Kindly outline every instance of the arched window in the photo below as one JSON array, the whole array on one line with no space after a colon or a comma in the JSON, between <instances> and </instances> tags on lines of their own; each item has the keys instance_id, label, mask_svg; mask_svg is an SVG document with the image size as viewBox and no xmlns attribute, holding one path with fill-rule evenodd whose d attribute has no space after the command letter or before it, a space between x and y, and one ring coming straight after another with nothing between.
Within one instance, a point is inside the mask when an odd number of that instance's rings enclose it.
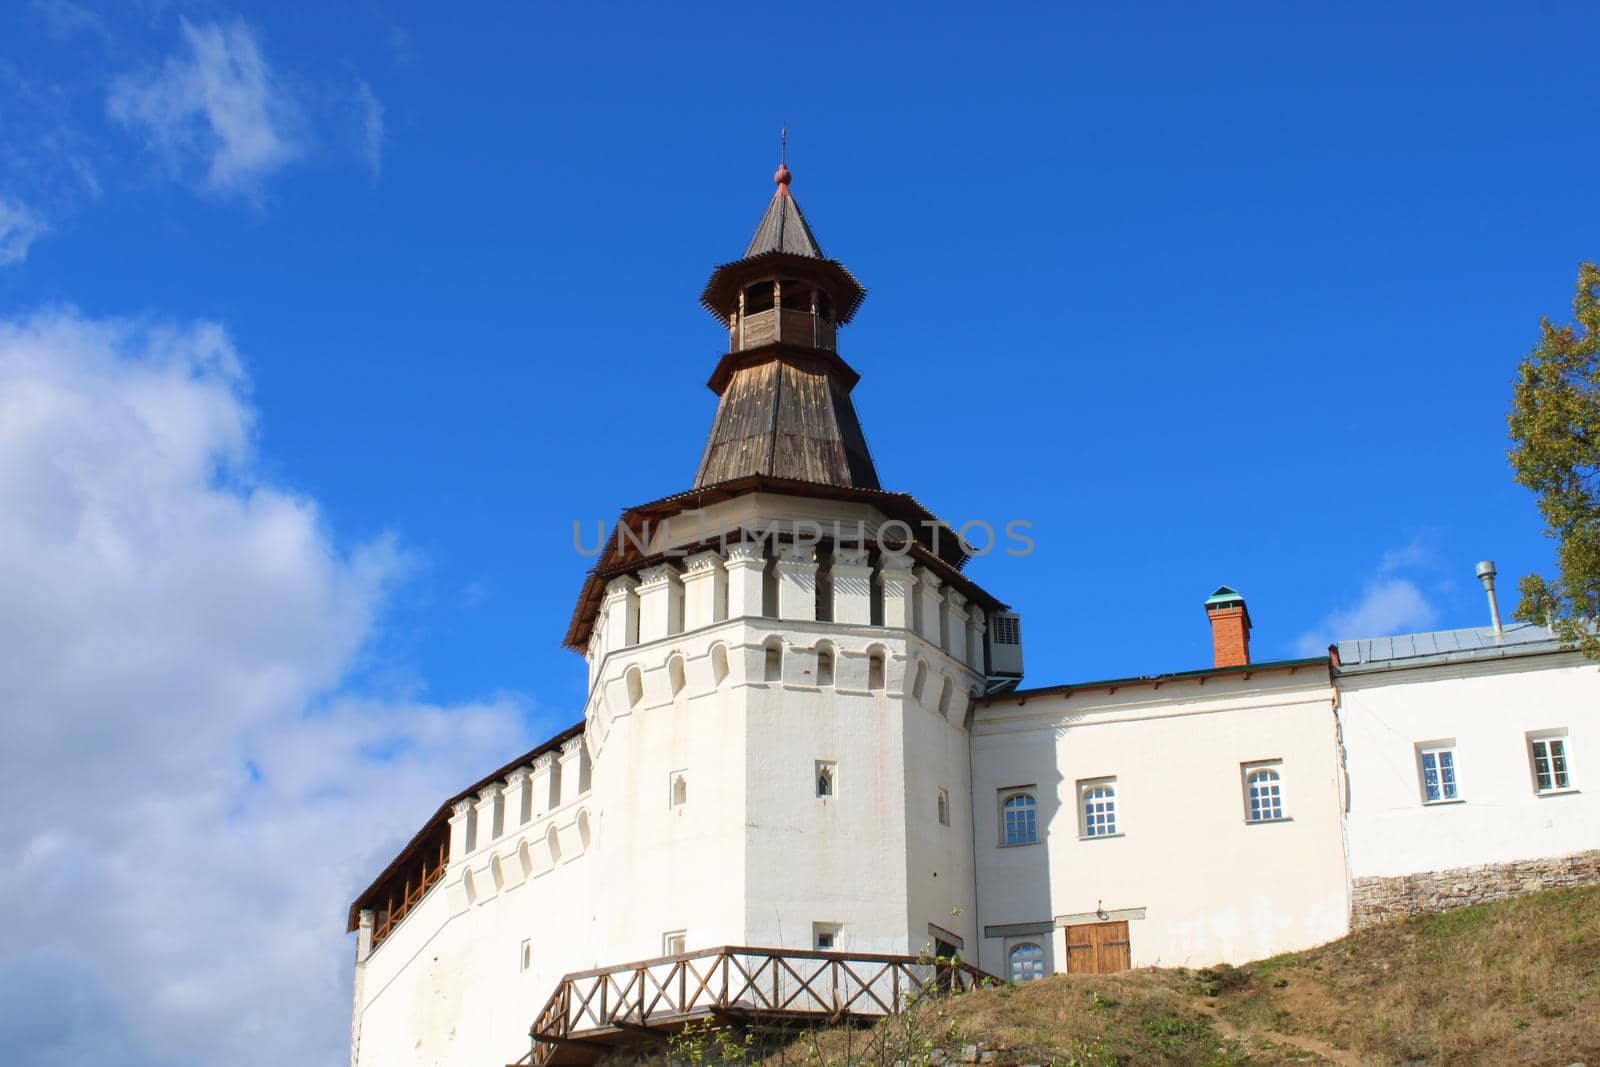
<instances>
[{"instance_id":1,"label":"arched window","mask_svg":"<svg viewBox=\"0 0 1600 1067\"><path fill-rule=\"evenodd\" d=\"M816 681L818 686L834 686L834 655L830 646L823 644L818 647Z\"/></svg>"},{"instance_id":2,"label":"arched window","mask_svg":"<svg viewBox=\"0 0 1600 1067\"><path fill-rule=\"evenodd\" d=\"M925 661L919 661L914 675L913 696L918 701L922 701L926 680L927 666Z\"/></svg>"},{"instance_id":3,"label":"arched window","mask_svg":"<svg viewBox=\"0 0 1600 1067\"><path fill-rule=\"evenodd\" d=\"M1037 842L1037 807L1035 797L1029 792L1015 792L1004 798L1002 805L1002 842L1006 845L1030 844Z\"/></svg>"},{"instance_id":4,"label":"arched window","mask_svg":"<svg viewBox=\"0 0 1600 1067\"><path fill-rule=\"evenodd\" d=\"M1114 786L1110 782L1088 783L1082 789L1082 809L1083 833L1085 837L1111 836L1117 834L1116 807Z\"/></svg>"},{"instance_id":5,"label":"arched window","mask_svg":"<svg viewBox=\"0 0 1600 1067\"><path fill-rule=\"evenodd\" d=\"M764 673L764 680L770 683L781 682L783 653L780 639L772 638L765 644Z\"/></svg>"},{"instance_id":6,"label":"arched window","mask_svg":"<svg viewBox=\"0 0 1600 1067\"><path fill-rule=\"evenodd\" d=\"M579 813L577 821L580 842L583 849L587 851L591 843L592 833L589 815L586 810Z\"/></svg>"},{"instance_id":7,"label":"arched window","mask_svg":"<svg viewBox=\"0 0 1600 1067\"><path fill-rule=\"evenodd\" d=\"M546 836L546 843L552 865L559 863L562 855L562 849L555 826L551 826L548 830Z\"/></svg>"},{"instance_id":8,"label":"arched window","mask_svg":"<svg viewBox=\"0 0 1600 1067\"><path fill-rule=\"evenodd\" d=\"M475 902L477 898L475 879L472 871L468 868L463 875L463 886L469 904Z\"/></svg>"},{"instance_id":9,"label":"arched window","mask_svg":"<svg viewBox=\"0 0 1600 1067\"><path fill-rule=\"evenodd\" d=\"M711 655L714 682L719 685L725 680L729 672L729 667L727 649L725 645L719 643L713 647Z\"/></svg>"},{"instance_id":10,"label":"arched window","mask_svg":"<svg viewBox=\"0 0 1600 1067\"><path fill-rule=\"evenodd\" d=\"M503 889L505 882L505 878L501 859L499 855L495 855L491 857L490 866L490 872L492 881L496 891Z\"/></svg>"},{"instance_id":11,"label":"arched window","mask_svg":"<svg viewBox=\"0 0 1600 1067\"><path fill-rule=\"evenodd\" d=\"M831 797L835 795L836 777L835 763L819 761L816 765L816 795L820 798Z\"/></svg>"},{"instance_id":12,"label":"arched window","mask_svg":"<svg viewBox=\"0 0 1600 1067\"><path fill-rule=\"evenodd\" d=\"M526 839L518 844L517 856L524 878L530 877L533 873L534 866L531 851Z\"/></svg>"},{"instance_id":13,"label":"arched window","mask_svg":"<svg viewBox=\"0 0 1600 1067\"><path fill-rule=\"evenodd\" d=\"M953 680L947 675L944 679L939 698L938 709L941 716L948 717L953 693Z\"/></svg>"},{"instance_id":14,"label":"arched window","mask_svg":"<svg viewBox=\"0 0 1600 1067\"><path fill-rule=\"evenodd\" d=\"M670 686L672 695L676 697L681 694L685 687L686 682L684 661L682 656L676 655L669 660L668 666Z\"/></svg>"},{"instance_id":15,"label":"arched window","mask_svg":"<svg viewBox=\"0 0 1600 1067\"><path fill-rule=\"evenodd\" d=\"M885 655L883 649L874 647L869 653L868 674L868 686L870 690L877 692L883 691L885 687Z\"/></svg>"},{"instance_id":16,"label":"arched window","mask_svg":"<svg viewBox=\"0 0 1600 1067\"><path fill-rule=\"evenodd\" d=\"M1044 955L1041 945L1030 942L1014 945L1009 954L1009 974L1011 982L1018 983L1044 978Z\"/></svg>"},{"instance_id":17,"label":"arched window","mask_svg":"<svg viewBox=\"0 0 1600 1067\"><path fill-rule=\"evenodd\" d=\"M1275 768L1264 767L1247 771L1248 820L1252 823L1284 819L1281 776Z\"/></svg>"},{"instance_id":18,"label":"arched window","mask_svg":"<svg viewBox=\"0 0 1600 1067\"><path fill-rule=\"evenodd\" d=\"M627 696L630 709L636 707L642 702L643 694L642 674L638 668L634 667L629 670L626 676Z\"/></svg>"}]
</instances>

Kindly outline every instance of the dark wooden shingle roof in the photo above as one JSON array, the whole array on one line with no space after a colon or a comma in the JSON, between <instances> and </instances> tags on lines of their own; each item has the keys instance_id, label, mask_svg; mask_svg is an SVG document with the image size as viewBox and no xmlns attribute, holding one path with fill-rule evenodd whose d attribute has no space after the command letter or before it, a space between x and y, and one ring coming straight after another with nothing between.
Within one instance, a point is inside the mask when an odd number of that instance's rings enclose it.
<instances>
[{"instance_id":1,"label":"dark wooden shingle roof","mask_svg":"<svg viewBox=\"0 0 1600 1067\"><path fill-rule=\"evenodd\" d=\"M780 183L744 254L746 259L772 252L779 252L819 259L826 258L786 184Z\"/></svg>"},{"instance_id":2,"label":"dark wooden shingle roof","mask_svg":"<svg viewBox=\"0 0 1600 1067\"><path fill-rule=\"evenodd\" d=\"M718 407L694 484L698 488L756 475L845 487L877 490L881 486L859 421L848 393L855 377L838 373L834 364L843 362L806 350L774 345L729 375L719 391Z\"/></svg>"}]
</instances>

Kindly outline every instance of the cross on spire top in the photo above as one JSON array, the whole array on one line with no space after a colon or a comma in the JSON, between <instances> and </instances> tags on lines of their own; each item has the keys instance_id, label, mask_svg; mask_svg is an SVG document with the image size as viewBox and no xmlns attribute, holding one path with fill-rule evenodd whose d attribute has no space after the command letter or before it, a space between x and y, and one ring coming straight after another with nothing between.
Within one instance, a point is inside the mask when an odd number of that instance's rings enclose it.
<instances>
[{"instance_id":1,"label":"cross on spire top","mask_svg":"<svg viewBox=\"0 0 1600 1067\"><path fill-rule=\"evenodd\" d=\"M787 130L786 125L781 128L780 135L780 164L774 175L774 181L779 187L780 192L787 193L787 188L790 183L792 176L786 164Z\"/></svg>"}]
</instances>

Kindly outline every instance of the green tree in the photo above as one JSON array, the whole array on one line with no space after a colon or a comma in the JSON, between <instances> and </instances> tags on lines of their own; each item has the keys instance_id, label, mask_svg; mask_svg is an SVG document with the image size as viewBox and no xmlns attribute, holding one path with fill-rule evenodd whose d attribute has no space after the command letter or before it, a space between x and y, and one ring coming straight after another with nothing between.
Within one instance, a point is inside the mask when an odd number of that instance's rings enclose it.
<instances>
[{"instance_id":1,"label":"green tree","mask_svg":"<svg viewBox=\"0 0 1600 1067\"><path fill-rule=\"evenodd\" d=\"M1513 447L1508 454L1517 482L1535 493L1547 535L1557 542L1557 575L1553 578L1531 573L1521 579L1517 619L1550 625L1561 637L1576 644L1589 658L1600 659L1600 497L1600 266L1586 261L1579 268L1573 305L1574 322L1558 326L1542 318L1540 341L1520 364L1508 420Z\"/></svg>"}]
</instances>

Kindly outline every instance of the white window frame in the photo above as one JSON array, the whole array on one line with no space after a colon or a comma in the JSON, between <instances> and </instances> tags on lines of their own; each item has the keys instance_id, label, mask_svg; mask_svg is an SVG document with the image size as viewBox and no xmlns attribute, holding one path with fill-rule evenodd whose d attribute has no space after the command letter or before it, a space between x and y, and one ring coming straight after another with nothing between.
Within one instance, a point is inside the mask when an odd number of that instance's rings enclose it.
<instances>
[{"instance_id":1,"label":"white window frame","mask_svg":"<svg viewBox=\"0 0 1600 1067\"><path fill-rule=\"evenodd\" d=\"M1007 980L1014 984L1043 979L1052 973L1050 962L1050 939L1046 937L1025 937L1007 940L1005 954L1005 973ZM1029 962L1036 967L1036 973L1019 979L1016 975L1014 953L1030 948L1038 952L1038 958Z\"/></svg>"},{"instance_id":2,"label":"white window frame","mask_svg":"<svg viewBox=\"0 0 1600 1067\"><path fill-rule=\"evenodd\" d=\"M680 955L687 951L687 931L681 929L664 932L662 936L662 956Z\"/></svg>"},{"instance_id":3,"label":"white window frame","mask_svg":"<svg viewBox=\"0 0 1600 1067\"><path fill-rule=\"evenodd\" d=\"M835 922L813 922L812 926L813 936L813 947L814 951L835 952L841 951L840 947L843 930L843 924ZM829 941L828 946L823 944L824 939Z\"/></svg>"},{"instance_id":4,"label":"white window frame","mask_svg":"<svg viewBox=\"0 0 1600 1067\"><path fill-rule=\"evenodd\" d=\"M1461 803L1464 799L1461 794L1460 770L1455 741L1450 739L1418 743L1416 747L1416 759L1419 789L1424 807ZM1438 784L1439 796L1430 798L1428 779L1430 759ZM1446 778L1445 756L1448 756L1448 784Z\"/></svg>"},{"instance_id":5,"label":"white window frame","mask_svg":"<svg viewBox=\"0 0 1600 1067\"><path fill-rule=\"evenodd\" d=\"M1000 790L998 798L999 836L999 846L1004 847L1023 847L1038 844L1041 839L1039 828L1039 804L1037 786L1031 785L1010 787ZM1031 836L1026 839L1010 840L1007 823L1007 804L1015 798L1027 796L1030 802L1027 810L1031 812Z\"/></svg>"},{"instance_id":6,"label":"white window frame","mask_svg":"<svg viewBox=\"0 0 1600 1067\"><path fill-rule=\"evenodd\" d=\"M1266 825L1291 821L1286 802L1286 776L1281 759L1271 759L1241 763L1241 780L1245 822L1249 825ZM1276 804L1277 814L1261 818L1255 817L1255 807L1252 803L1252 777L1267 772L1273 773L1276 786Z\"/></svg>"},{"instance_id":7,"label":"white window frame","mask_svg":"<svg viewBox=\"0 0 1600 1067\"><path fill-rule=\"evenodd\" d=\"M1572 765L1569 732L1566 728L1531 731L1526 736L1526 748L1534 791L1539 796L1559 795L1577 791ZM1540 786L1539 757L1541 746L1545 752L1551 783L1548 787ZM1564 780L1557 780L1557 774ZM1557 771L1557 761L1561 767Z\"/></svg>"},{"instance_id":8,"label":"white window frame","mask_svg":"<svg viewBox=\"0 0 1600 1067\"><path fill-rule=\"evenodd\" d=\"M1080 840L1101 840L1123 837L1120 819L1120 798L1117 787L1118 783L1116 776L1103 776L1097 778L1081 779L1076 782L1076 802ZM1088 809L1091 802L1102 806L1092 812ZM1090 794L1105 790L1107 796L1096 796L1091 798ZM1109 811L1104 808L1109 803Z\"/></svg>"},{"instance_id":9,"label":"white window frame","mask_svg":"<svg viewBox=\"0 0 1600 1067\"><path fill-rule=\"evenodd\" d=\"M816 798L820 800L827 800L837 798L839 791L838 766L836 761L824 760L818 760L814 762L813 785ZM823 783L825 777L828 784L828 792L823 792Z\"/></svg>"}]
</instances>

